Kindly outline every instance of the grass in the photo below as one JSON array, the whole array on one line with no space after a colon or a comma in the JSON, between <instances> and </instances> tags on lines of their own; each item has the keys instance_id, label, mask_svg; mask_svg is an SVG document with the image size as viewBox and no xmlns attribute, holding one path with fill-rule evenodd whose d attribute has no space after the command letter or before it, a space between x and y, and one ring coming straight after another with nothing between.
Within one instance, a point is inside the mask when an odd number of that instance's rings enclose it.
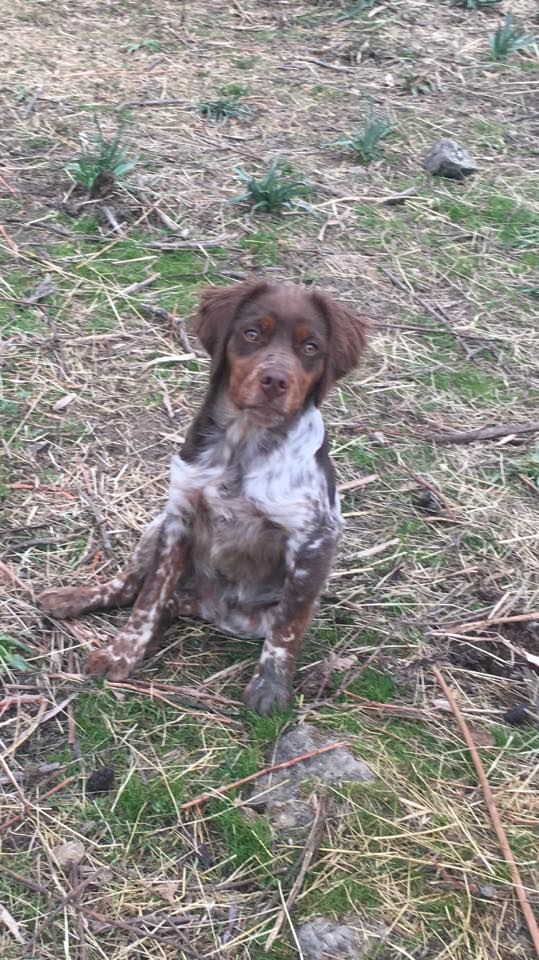
<instances>
[{"instance_id":1,"label":"grass","mask_svg":"<svg viewBox=\"0 0 539 960\"><path fill-rule=\"evenodd\" d=\"M512 646L537 653L533 624L493 625L488 637L446 634L456 623L537 610L537 437L532 434L467 444L432 444L427 433L529 421L536 406L539 205L530 100L537 65L534 47L489 67L485 55L490 11L456 12L449 4L375 5L307 0L271 12L249 0L216 12L193 0L185 20L173 12L158 24L151 5L78 6L68 20L37 5L9 10L2 38L11 55L2 90L5 154L0 205L0 324L3 344L0 386L2 597L0 608L2 699L17 698L1 715L2 741L9 773L0 769L0 898L29 942L72 884L49 856L53 845L78 837L86 848L80 876L102 868L101 879L55 915L35 946L41 960L136 956L167 959L228 954L240 960L290 960L298 953L289 923L268 954L266 940L300 869L305 840L273 831L265 814L248 806L248 785L182 813L180 804L271 763L274 739L302 718L342 739L376 774L374 783L333 785L328 823L289 917L295 930L315 915L386 927L388 939L369 949L369 960L422 956L447 960L527 960L532 952L469 758L431 670L437 664L455 691L480 752L534 908L536 791L530 776L538 750L536 726L511 727L503 716L515 703L533 708L533 682ZM244 708L239 698L258 655L258 644L226 639L189 620L171 627L161 648L137 671L134 689L114 689L84 678L86 650L116 634L127 613L95 614L70 623L44 623L30 592L55 583L90 582L112 576L166 496L170 453L179 447L206 387L210 363L204 353L184 361L175 323L143 312L143 304L159 305L177 318L195 350L192 315L204 284L236 282L251 275L321 285L376 321L370 353L361 369L333 392L323 409L342 494L345 528L335 566L300 657L294 706L282 715L264 719ZM112 108L135 100L109 166L143 156L144 164L116 176L116 190L104 201L87 196L102 151L98 134L85 140L85 189L65 192L64 165L79 154L87 117L102 116L101 139L111 146L121 128L110 122ZM480 161L477 177L459 184L426 178L418 160L438 136L454 136ZM326 148L371 118L391 123L398 134L366 146L372 162ZM249 97L249 125L200 121L192 112L202 102L244 103ZM112 768L115 780L103 794L88 792L89 776L102 767ZM429 486L447 501L438 514L421 508L421 497ZM232 171L246 170L242 203L230 203ZM21 948L2 926L0 955L15 960ZM47 275L55 291L39 304L30 297ZM537 32L523 5L516 36ZM26 801L25 818L4 831L2 825L22 812L20 790ZM102 204L113 211L123 235L113 231ZM435 77L441 88L433 97L422 81ZM414 187L404 202L385 201ZM62 706L46 723L39 716ZM303 800L317 784L303 784Z\"/></svg>"},{"instance_id":2,"label":"grass","mask_svg":"<svg viewBox=\"0 0 539 960\"><path fill-rule=\"evenodd\" d=\"M489 35L489 46L493 59L498 61L506 59L512 53L518 51L530 46L536 42L535 36L519 33L514 21L512 13L507 13L503 23L499 25L495 32Z\"/></svg>"},{"instance_id":3,"label":"grass","mask_svg":"<svg viewBox=\"0 0 539 960\"><path fill-rule=\"evenodd\" d=\"M252 208L253 212L280 213L284 210L293 208L302 200L309 198L313 191L312 185L307 182L303 177L295 173L288 163L277 157L270 164L265 174L258 178L240 168L236 168L236 175L245 186L245 192L231 201L235 203L248 203Z\"/></svg>"},{"instance_id":4,"label":"grass","mask_svg":"<svg viewBox=\"0 0 539 960\"><path fill-rule=\"evenodd\" d=\"M123 129L121 124L113 137L105 137L98 118L94 115L95 134L84 143L79 154L65 166L66 170L79 185L91 192L98 178L106 174L112 176L114 180L119 180L127 173L134 169L138 161L137 157L129 157L128 150L122 143Z\"/></svg>"},{"instance_id":5,"label":"grass","mask_svg":"<svg viewBox=\"0 0 539 960\"><path fill-rule=\"evenodd\" d=\"M380 156L382 140L386 139L394 129L394 124L386 117L376 114L371 101L368 108L367 116L363 127L339 140L337 144L351 153L357 161L368 165Z\"/></svg>"}]
</instances>

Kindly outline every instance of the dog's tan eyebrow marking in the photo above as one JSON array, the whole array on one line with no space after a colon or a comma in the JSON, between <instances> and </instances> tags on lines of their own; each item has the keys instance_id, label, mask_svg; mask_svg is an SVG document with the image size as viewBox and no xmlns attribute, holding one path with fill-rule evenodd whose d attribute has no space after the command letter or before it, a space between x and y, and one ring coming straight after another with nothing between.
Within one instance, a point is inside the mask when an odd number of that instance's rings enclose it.
<instances>
[{"instance_id":1,"label":"dog's tan eyebrow marking","mask_svg":"<svg viewBox=\"0 0 539 960\"><path fill-rule=\"evenodd\" d=\"M273 333L275 326L275 318L270 314L266 314L260 322L260 326L263 332L267 334Z\"/></svg>"},{"instance_id":2,"label":"dog's tan eyebrow marking","mask_svg":"<svg viewBox=\"0 0 539 960\"><path fill-rule=\"evenodd\" d=\"M313 335L309 327L305 324L300 324L296 329L296 340L301 343L305 342L307 340L313 336Z\"/></svg>"}]
</instances>

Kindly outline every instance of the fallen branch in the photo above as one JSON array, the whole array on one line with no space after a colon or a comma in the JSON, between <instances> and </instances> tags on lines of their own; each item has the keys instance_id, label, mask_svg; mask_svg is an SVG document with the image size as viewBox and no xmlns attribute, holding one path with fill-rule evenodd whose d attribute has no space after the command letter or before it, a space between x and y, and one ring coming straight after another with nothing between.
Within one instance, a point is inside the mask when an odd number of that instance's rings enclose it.
<instances>
[{"instance_id":1,"label":"fallen branch","mask_svg":"<svg viewBox=\"0 0 539 960\"><path fill-rule=\"evenodd\" d=\"M32 805L28 803L24 811L9 818L0 825L0 835L2 835L15 824L24 819ZM49 798L77 779L74 775L67 778L48 791L39 798L40 802Z\"/></svg>"},{"instance_id":2,"label":"fallen branch","mask_svg":"<svg viewBox=\"0 0 539 960\"><path fill-rule=\"evenodd\" d=\"M102 868L95 871L89 876L83 879L66 894L57 904L54 908L50 909L45 918L33 936L28 945L28 949L33 954L38 942L45 931L59 914L90 885L98 880L102 872Z\"/></svg>"},{"instance_id":3,"label":"fallen branch","mask_svg":"<svg viewBox=\"0 0 539 960\"><path fill-rule=\"evenodd\" d=\"M291 889L265 945L265 953L269 952L281 930L282 926L298 896L302 888L305 877L320 846L326 820L328 804L326 795L322 794L317 798L316 813L312 826L303 851L300 868Z\"/></svg>"},{"instance_id":4,"label":"fallen branch","mask_svg":"<svg viewBox=\"0 0 539 960\"><path fill-rule=\"evenodd\" d=\"M532 421L521 424L508 423L490 427L467 430L448 431L443 433L435 432L416 434L419 438L437 443L446 443L450 444L469 443L481 440L495 439L508 436L539 432L539 421Z\"/></svg>"},{"instance_id":5,"label":"fallen branch","mask_svg":"<svg viewBox=\"0 0 539 960\"><path fill-rule=\"evenodd\" d=\"M409 286L391 272L385 268L379 267L380 271L388 278L393 285L408 295L424 309L428 313L440 322L440 319L447 329L461 345L468 358L470 358L476 351L470 350L466 344L466 340L481 341L482 338L477 334L463 332L455 329L451 318L445 310L439 305L432 306Z\"/></svg>"},{"instance_id":6,"label":"fallen branch","mask_svg":"<svg viewBox=\"0 0 539 960\"><path fill-rule=\"evenodd\" d=\"M378 474L372 474L360 478L342 483L337 486L337 489L339 493L349 492L369 484L378 479Z\"/></svg>"},{"instance_id":7,"label":"fallen branch","mask_svg":"<svg viewBox=\"0 0 539 960\"><path fill-rule=\"evenodd\" d=\"M458 624L454 624L450 627L445 628L443 631L435 631L437 632L450 633L455 631L461 634L465 634L496 625L501 625L509 623L518 623L529 622L539 620L539 612L531 612L527 613L489 618Z\"/></svg>"},{"instance_id":8,"label":"fallen branch","mask_svg":"<svg viewBox=\"0 0 539 960\"><path fill-rule=\"evenodd\" d=\"M499 845L509 869L513 885L522 909L535 950L539 957L539 928L523 884L498 812L493 794L474 741L467 724L461 712L453 692L449 687L438 668L433 667L433 672L448 702L455 717L464 740L470 752L477 774L491 821L498 839Z\"/></svg>"},{"instance_id":9,"label":"fallen branch","mask_svg":"<svg viewBox=\"0 0 539 960\"><path fill-rule=\"evenodd\" d=\"M275 771L288 768L299 763L310 759L322 754L347 745L342 741L339 741L298 756L284 762L266 767L252 774L216 789L212 792L200 795L194 799L182 804L180 809L185 810L204 803L237 787L245 784Z\"/></svg>"},{"instance_id":10,"label":"fallen branch","mask_svg":"<svg viewBox=\"0 0 539 960\"><path fill-rule=\"evenodd\" d=\"M431 493L445 508L449 516L456 521L457 517L456 513L448 499L442 492L439 487L424 478L403 464L404 470L419 484Z\"/></svg>"}]
</instances>

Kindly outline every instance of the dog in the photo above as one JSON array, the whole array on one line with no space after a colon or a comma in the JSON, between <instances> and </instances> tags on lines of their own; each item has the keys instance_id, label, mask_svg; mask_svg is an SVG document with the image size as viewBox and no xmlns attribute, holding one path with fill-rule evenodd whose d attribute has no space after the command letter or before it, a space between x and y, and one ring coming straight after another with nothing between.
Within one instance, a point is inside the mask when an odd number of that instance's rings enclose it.
<instances>
[{"instance_id":1,"label":"dog","mask_svg":"<svg viewBox=\"0 0 539 960\"><path fill-rule=\"evenodd\" d=\"M331 567L341 527L339 503L325 429L319 407L332 385L356 366L366 347L369 323L318 289L253 280L226 287L210 287L203 293L197 316L197 335L212 359L208 392L179 452L172 457L168 498L165 508L147 527L125 570L101 585L51 589L39 597L43 613L58 618L71 618L92 610L134 605L127 623L109 645L90 654L87 671L117 681L125 679L159 635L178 617L199 618L234 636L264 639L259 661L243 697L248 707L264 715L291 705L295 661Z\"/></svg>"}]
</instances>

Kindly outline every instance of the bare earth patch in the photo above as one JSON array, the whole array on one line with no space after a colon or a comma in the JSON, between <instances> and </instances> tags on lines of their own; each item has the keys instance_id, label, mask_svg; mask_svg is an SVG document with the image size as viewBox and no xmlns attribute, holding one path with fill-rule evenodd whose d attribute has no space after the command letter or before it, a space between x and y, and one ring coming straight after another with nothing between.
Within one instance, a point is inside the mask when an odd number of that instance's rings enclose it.
<instances>
[{"instance_id":1,"label":"bare earth patch","mask_svg":"<svg viewBox=\"0 0 539 960\"><path fill-rule=\"evenodd\" d=\"M253 960L316 956L316 931L327 931L329 948L377 960L527 960L535 954L466 749L432 670L436 665L453 689L478 747L532 906L539 912L537 858L539 590L538 306L539 302L538 43L493 62L487 40L510 10L523 34L539 34L536 3L518 0L468 9L440 0L384 3L136 0L51 3L2 0L0 62L3 148L0 163L1 498L0 623L0 954L8 960L228 957ZM108 577L120 566L165 494L170 453L180 444L206 384L209 363L191 333L190 318L203 284L232 282L252 274L323 286L374 319L372 350L360 373L336 390L325 410L348 524L338 559L300 665L292 713L265 720L244 710L238 696L257 656L257 645L224 638L187 620L174 626L135 678L120 684L90 682L82 673L86 653L116 632L126 613L92 615L78 621L44 621L34 599L41 588ZM302 830L293 831L283 809L273 821L250 804L251 780L192 808L181 804L263 769L275 755L276 737L304 722L332 736L375 775L364 782L330 781L321 824L309 827L323 791L315 777L301 783ZM119 132L133 169L88 191L65 172L96 133L96 117L106 139ZM274 215L233 201L246 189L237 169L261 178L279 156L311 190ZM421 165L425 152L439 138L453 138L470 153L478 172L462 182L430 177ZM368 156L338 142L364 143L369 112L390 128ZM78 855L62 862L53 853L67 843Z\"/></svg>"}]
</instances>

